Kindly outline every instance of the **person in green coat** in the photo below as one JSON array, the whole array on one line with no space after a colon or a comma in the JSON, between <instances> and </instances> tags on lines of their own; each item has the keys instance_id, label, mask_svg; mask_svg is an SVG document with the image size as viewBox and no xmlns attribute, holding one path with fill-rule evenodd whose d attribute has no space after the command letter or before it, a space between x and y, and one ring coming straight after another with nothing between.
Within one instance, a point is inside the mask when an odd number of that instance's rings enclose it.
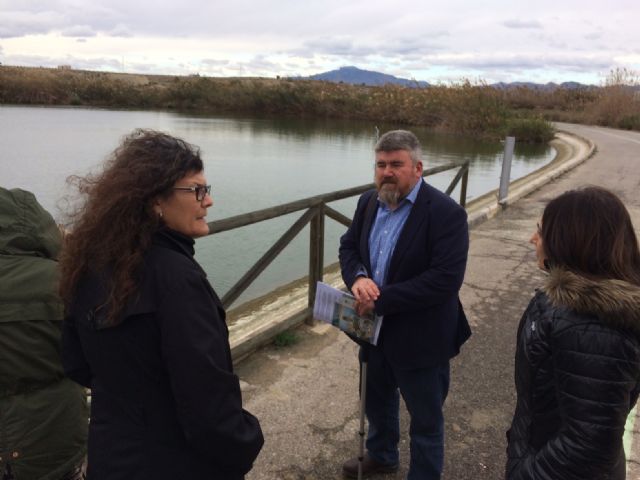
<instances>
[{"instance_id":1,"label":"person in green coat","mask_svg":"<svg viewBox=\"0 0 640 480\"><path fill-rule=\"evenodd\" d=\"M53 218L37 201L32 193L18 189L8 190L0 186L0 480L53 480L82 478L81 468L86 452L86 441L88 425L88 406L84 389L64 376L60 355L61 329L63 318L63 305L57 294L58 267L56 259L62 243L62 236Z\"/></svg>"}]
</instances>

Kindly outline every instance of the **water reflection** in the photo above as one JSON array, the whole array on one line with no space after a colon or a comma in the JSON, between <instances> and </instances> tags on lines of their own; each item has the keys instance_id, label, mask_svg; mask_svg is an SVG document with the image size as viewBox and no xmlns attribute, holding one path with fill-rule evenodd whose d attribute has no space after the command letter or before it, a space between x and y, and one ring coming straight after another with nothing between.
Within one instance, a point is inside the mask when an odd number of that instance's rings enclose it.
<instances>
[{"instance_id":1,"label":"water reflection","mask_svg":"<svg viewBox=\"0 0 640 480\"><path fill-rule=\"evenodd\" d=\"M103 110L80 108L52 108L0 106L0 129L3 135L3 147L0 151L0 177L4 187L21 187L35 192L42 204L60 219L66 208L56 208L65 193L65 178L72 174L84 174L99 167L102 161L117 145L123 136L136 128L150 128L168 132L201 147L207 176L213 188L214 205L208 217L210 221L298 199L371 182L373 174L374 123L333 119L220 117L164 112ZM240 229L197 241L197 257L220 293L224 294L242 275L303 212ZM471 160L468 195L471 199L498 186L503 146L498 142L483 142L452 135L437 135L420 128L412 128L423 144L426 167L464 159ZM259 295L306 274L308 262L308 230L304 230L240 300ZM513 179L522 176L551 160L554 153L549 146L516 145L512 173ZM345 227L327 218L325 250L326 264L337 260L337 242ZM437 188L445 189L455 174L452 170L427 179ZM332 207L351 217L357 200L353 198L332 203ZM377 124L381 132L400 127L396 125Z\"/></svg>"}]
</instances>

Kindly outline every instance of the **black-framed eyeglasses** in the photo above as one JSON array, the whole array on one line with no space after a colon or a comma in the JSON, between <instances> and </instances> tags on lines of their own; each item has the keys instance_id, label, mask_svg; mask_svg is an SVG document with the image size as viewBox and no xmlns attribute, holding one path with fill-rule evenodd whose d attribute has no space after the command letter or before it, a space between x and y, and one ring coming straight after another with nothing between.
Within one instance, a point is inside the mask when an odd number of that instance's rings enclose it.
<instances>
[{"instance_id":1,"label":"black-framed eyeglasses","mask_svg":"<svg viewBox=\"0 0 640 480\"><path fill-rule=\"evenodd\" d=\"M196 198L199 202L203 201L206 195L210 195L211 189L211 185L195 185L197 186L183 187L173 187L174 190L178 190L195 192Z\"/></svg>"}]
</instances>

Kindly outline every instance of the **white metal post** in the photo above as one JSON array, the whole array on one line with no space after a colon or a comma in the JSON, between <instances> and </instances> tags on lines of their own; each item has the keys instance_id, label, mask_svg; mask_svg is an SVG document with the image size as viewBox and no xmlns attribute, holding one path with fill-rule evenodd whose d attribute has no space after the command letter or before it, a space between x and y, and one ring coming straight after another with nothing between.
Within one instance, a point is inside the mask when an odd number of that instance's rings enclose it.
<instances>
[{"instance_id":1,"label":"white metal post","mask_svg":"<svg viewBox=\"0 0 640 480\"><path fill-rule=\"evenodd\" d=\"M501 174L498 198L498 203L503 204L508 194L508 189L510 181L510 176L512 160L515 142L515 137L511 137L507 136L505 140L502 169Z\"/></svg>"}]
</instances>

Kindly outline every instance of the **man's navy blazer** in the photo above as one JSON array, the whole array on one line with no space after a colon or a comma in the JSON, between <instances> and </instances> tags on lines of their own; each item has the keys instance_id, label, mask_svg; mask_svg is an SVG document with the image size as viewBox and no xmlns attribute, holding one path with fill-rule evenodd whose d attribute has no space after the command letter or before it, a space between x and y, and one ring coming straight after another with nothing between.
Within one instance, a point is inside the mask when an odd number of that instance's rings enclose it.
<instances>
[{"instance_id":1,"label":"man's navy blazer","mask_svg":"<svg viewBox=\"0 0 640 480\"><path fill-rule=\"evenodd\" d=\"M402 368L420 368L444 362L458 354L461 345L469 338L471 331L458 296L466 266L469 242L466 210L448 196L421 180L422 184L410 213L397 241L387 272L386 284L380 288L380 295L375 304L375 312L384 317L377 347L382 349L385 356L390 362ZM361 196L351 225L340 241L339 257L344 282L350 290L363 266L370 275L369 236L378 209L377 190L371 190Z\"/></svg>"}]
</instances>

